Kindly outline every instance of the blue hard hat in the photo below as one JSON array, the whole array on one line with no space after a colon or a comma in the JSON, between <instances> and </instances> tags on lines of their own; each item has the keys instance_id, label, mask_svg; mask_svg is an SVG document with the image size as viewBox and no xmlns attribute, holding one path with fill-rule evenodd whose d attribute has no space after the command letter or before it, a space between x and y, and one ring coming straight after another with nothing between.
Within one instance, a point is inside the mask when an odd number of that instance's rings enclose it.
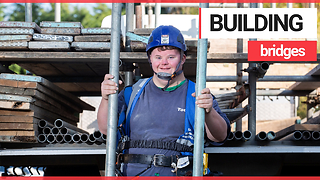
<instances>
[{"instance_id":1,"label":"blue hard hat","mask_svg":"<svg viewBox=\"0 0 320 180\"><path fill-rule=\"evenodd\" d=\"M148 43L146 48L146 52L147 52L152 48L160 46L173 46L178 48L182 50L182 51L186 51L187 49L182 33L176 28L170 25L163 25L154 29L151 34L149 38Z\"/></svg>"}]
</instances>

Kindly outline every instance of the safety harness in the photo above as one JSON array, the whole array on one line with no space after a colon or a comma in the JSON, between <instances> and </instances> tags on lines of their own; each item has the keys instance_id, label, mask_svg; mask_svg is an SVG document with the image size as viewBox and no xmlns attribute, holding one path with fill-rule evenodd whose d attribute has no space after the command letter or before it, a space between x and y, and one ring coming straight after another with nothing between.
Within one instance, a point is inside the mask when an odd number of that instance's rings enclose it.
<instances>
[{"instance_id":1,"label":"safety harness","mask_svg":"<svg viewBox=\"0 0 320 180\"><path fill-rule=\"evenodd\" d=\"M185 128L185 133L179 137L177 141L175 142L152 141L144 140L131 141L129 137L130 135L130 121L131 115L136 104L143 90L148 83L153 77L145 79L140 79L135 85L124 88L124 98L127 108L122 110L119 117L118 128L118 143L117 150L118 156L117 160L119 166L121 162L122 163L136 163L149 164L148 168L138 174L139 175L141 174L151 167L151 165L157 166L170 167L174 168L173 172L177 171L177 166L179 159L183 156L189 156L187 161L192 158L193 144L194 120L195 98L190 95L195 91L195 85L192 81L188 80L188 87L186 101ZM153 155L148 155L126 154L126 150L130 148L152 148L172 150L176 151L181 152L181 156L166 156L157 154ZM183 165L180 167L184 167Z\"/></svg>"}]
</instances>

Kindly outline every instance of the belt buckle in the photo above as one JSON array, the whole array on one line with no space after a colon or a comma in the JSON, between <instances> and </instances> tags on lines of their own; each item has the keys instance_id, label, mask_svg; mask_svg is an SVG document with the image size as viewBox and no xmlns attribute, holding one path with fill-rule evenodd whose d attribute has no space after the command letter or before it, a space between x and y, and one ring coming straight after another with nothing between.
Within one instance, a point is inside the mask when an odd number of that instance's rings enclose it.
<instances>
[{"instance_id":1,"label":"belt buckle","mask_svg":"<svg viewBox=\"0 0 320 180\"><path fill-rule=\"evenodd\" d=\"M156 167L161 167L157 165L156 164L156 160L159 159L161 158L159 157L165 157L165 155L163 154L154 154L153 159L153 165Z\"/></svg>"}]
</instances>

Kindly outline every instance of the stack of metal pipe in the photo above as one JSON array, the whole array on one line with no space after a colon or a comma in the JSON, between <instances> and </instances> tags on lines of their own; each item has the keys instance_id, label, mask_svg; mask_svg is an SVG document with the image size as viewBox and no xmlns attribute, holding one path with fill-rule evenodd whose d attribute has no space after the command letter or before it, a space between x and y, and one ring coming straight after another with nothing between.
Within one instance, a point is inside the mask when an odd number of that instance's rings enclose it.
<instances>
[{"instance_id":1,"label":"stack of metal pipe","mask_svg":"<svg viewBox=\"0 0 320 180\"><path fill-rule=\"evenodd\" d=\"M320 132L318 131L308 131L310 130L298 131L298 130L293 132L292 139L298 141L306 141L311 140L316 141L320 140Z\"/></svg>"},{"instance_id":2,"label":"stack of metal pipe","mask_svg":"<svg viewBox=\"0 0 320 180\"><path fill-rule=\"evenodd\" d=\"M262 131L260 132L256 135L256 140L261 141L269 141L274 140L274 139L276 136L275 132L271 131L268 132Z\"/></svg>"},{"instance_id":3,"label":"stack of metal pipe","mask_svg":"<svg viewBox=\"0 0 320 180\"><path fill-rule=\"evenodd\" d=\"M39 121L38 125L40 134L39 134L37 138L39 143L51 143L49 144L58 143L77 143L98 144L105 143L106 139L106 136L99 131L95 131L95 132L90 134L86 131L66 122L60 119L56 119L53 124L52 124L47 121L43 119Z\"/></svg>"},{"instance_id":4,"label":"stack of metal pipe","mask_svg":"<svg viewBox=\"0 0 320 180\"><path fill-rule=\"evenodd\" d=\"M230 132L229 137L226 139L229 141L233 140L236 141L247 141L251 139L252 137L252 132L248 130L244 131L243 132L241 131Z\"/></svg>"}]
</instances>

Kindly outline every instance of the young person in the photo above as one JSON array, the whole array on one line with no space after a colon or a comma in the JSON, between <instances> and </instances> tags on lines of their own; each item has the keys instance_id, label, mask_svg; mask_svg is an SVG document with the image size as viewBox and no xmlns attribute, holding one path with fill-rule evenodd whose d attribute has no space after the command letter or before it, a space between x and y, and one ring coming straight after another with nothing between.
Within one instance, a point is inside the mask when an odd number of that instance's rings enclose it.
<instances>
[{"instance_id":1,"label":"young person","mask_svg":"<svg viewBox=\"0 0 320 180\"><path fill-rule=\"evenodd\" d=\"M136 83L129 92L134 92L137 87L139 90L136 96L126 98L126 90L121 91L119 94L118 112L120 117L118 125L122 135L128 136L130 140L126 142L123 146L127 150L120 149L125 153L117 158L124 164L122 174L129 176L172 176L176 175L175 165L177 165L177 161L184 156L192 156L192 152L194 131L194 117L196 105L205 109L205 142L217 145L223 144L227 137L230 131L230 124L228 119L225 114L221 112L217 102L211 94L208 88L203 89L198 97L195 98L195 84L184 76L183 69L183 65L186 61L186 57L185 53L187 49L183 36L179 30L172 26L159 26L151 33L146 49L150 65L154 73L152 77ZM113 75L106 74L104 80L101 85L102 99L98 111L98 120L99 128L102 133L106 134L107 130L108 100L108 95L115 93L118 89L118 84L112 81ZM124 138L118 142L121 143Z\"/></svg>"}]
</instances>

